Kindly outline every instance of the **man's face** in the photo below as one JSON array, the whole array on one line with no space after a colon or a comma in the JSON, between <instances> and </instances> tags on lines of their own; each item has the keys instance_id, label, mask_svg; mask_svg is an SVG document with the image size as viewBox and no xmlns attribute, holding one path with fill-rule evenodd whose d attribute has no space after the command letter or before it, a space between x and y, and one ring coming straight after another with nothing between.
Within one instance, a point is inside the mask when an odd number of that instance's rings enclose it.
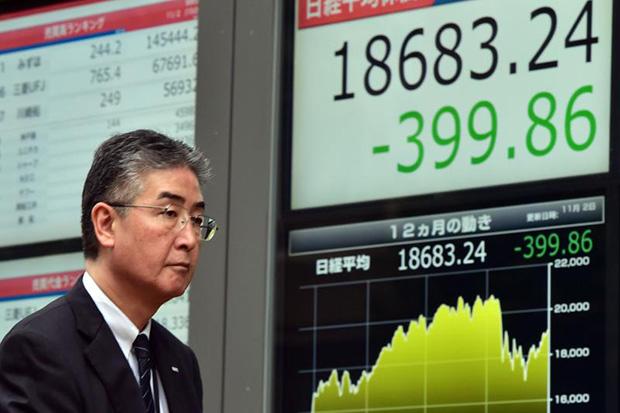
<instances>
[{"instance_id":1,"label":"man's face","mask_svg":"<svg viewBox=\"0 0 620 413\"><path fill-rule=\"evenodd\" d=\"M115 243L112 253L112 264L117 274L134 289L138 289L147 299L162 303L183 293L191 281L198 258L200 242L199 237L192 228L192 222L187 223L183 229L171 229L165 224L169 217L164 217L161 209L145 208L128 208L125 216L118 219L114 223ZM204 203L198 181L194 173L188 168L182 167L173 169L149 171L142 176L143 191L132 201L132 205L148 205L165 207L171 205L185 208L191 216L204 214ZM182 208L177 210L185 213Z\"/></svg>"}]
</instances>

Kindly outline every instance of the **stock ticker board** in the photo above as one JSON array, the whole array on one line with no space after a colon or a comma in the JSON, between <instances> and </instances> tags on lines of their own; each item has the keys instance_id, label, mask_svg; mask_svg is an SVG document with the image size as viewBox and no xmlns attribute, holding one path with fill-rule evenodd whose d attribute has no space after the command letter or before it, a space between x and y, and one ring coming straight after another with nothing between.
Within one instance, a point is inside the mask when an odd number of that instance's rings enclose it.
<instances>
[{"instance_id":1,"label":"stock ticker board","mask_svg":"<svg viewBox=\"0 0 620 413\"><path fill-rule=\"evenodd\" d=\"M611 0L330 1L298 0L286 12L289 93L285 138L277 284L276 409L279 413L360 412L464 413L617 412L618 294L618 165L612 150L617 135L611 128L613 13Z\"/></svg>"},{"instance_id":2,"label":"stock ticker board","mask_svg":"<svg viewBox=\"0 0 620 413\"><path fill-rule=\"evenodd\" d=\"M17 321L67 291L83 271L83 261L74 247L64 252L62 242L80 237L80 211L82 186L96 147L107 138L117 133L140 128L155 129L194 145L198 21L198 0L172 0L100 1L86 0L75 2L56 2L46 7L0 15L0 186L4 189L0 201L0 338ZM183 340L187 341L188 315L188 294L163 307L157 317ZM41 245L59 243L50 256ZM19 251L19 259L12 259L13 251ZM30 250L37 244L36 252Z\"/></svg>"},{"instance_id":3,"label":"stock ticker board","mask_svg":"<svg viewBox=\"0 0 620 413\"><path fill-rule=\"evenodd\" d=\"M430 6L434 1L383 1L349 2L336 9L326 7L322 1L298 1L294 47L292 155L292 208L305 208L604 172L608 171L611 68L612 1L545 1L477 0ZM321 159L321 168L316 168L315 159Z\"/></svg>"}]
</instances>

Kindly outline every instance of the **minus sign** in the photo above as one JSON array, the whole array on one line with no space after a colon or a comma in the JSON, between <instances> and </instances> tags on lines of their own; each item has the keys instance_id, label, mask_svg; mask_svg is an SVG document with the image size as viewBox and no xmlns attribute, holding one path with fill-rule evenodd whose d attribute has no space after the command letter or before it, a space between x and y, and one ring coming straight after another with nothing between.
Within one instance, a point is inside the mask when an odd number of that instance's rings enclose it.
<instances>
[{"instance_id":1,"label":"minus sign","mask_svg":"<svg viewBox=\"0 0 620 413\"><path fill-rule=\"evenodd\" d=\"M514 251L518 252L521 251L522 248L520 247L516 247L515 246Z\"/></svg>"},{"instance_id":2,"label":"minus sign","mask_svg":"<svg viewBox=\"0 0 620 413\"><path fill-rule=\"evenodd\" d=\"M373 154L387 153L390 149L389 145L384 145L382 146L377 146L373 147Z\"/></svg>"}]
</instances>

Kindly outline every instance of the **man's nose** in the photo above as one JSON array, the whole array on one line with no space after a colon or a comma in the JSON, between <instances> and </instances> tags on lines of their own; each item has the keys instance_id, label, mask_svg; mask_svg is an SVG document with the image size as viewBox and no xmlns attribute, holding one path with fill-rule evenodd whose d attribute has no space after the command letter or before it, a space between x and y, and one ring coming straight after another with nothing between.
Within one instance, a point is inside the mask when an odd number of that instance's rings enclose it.
<instances>
[{"instance_id":1,"label":"man's nose","mask_svg":"<svg viewBox=\"0 0 620 413\"><path fill-rule=\"evenodd\" d=\"M189 250L193 249L200 242L199 238L199 234L194 228L189 217L178 233L176 239L179 247Z\"/></svg>"}]
</instances>

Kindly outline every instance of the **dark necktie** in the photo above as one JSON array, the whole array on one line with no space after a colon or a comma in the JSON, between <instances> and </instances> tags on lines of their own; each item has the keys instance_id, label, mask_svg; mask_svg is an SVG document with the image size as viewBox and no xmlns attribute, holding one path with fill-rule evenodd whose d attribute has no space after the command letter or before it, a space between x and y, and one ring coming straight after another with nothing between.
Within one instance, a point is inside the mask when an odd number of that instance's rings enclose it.
<instances>
[{"instance_id":1,"label":"dark necktie","mask_svg":"<svg viewBox=\"0 0 620 413\"><path fill-rule=\"evenodd\" d=\"M146 413L155 413L155 407L150 385L150 381L152 368L152 364L149 341L148 337L144 334L139 334L133 344L133 348L138 361L140 391L146 408Z\"/></svg>"}]
</instances>

